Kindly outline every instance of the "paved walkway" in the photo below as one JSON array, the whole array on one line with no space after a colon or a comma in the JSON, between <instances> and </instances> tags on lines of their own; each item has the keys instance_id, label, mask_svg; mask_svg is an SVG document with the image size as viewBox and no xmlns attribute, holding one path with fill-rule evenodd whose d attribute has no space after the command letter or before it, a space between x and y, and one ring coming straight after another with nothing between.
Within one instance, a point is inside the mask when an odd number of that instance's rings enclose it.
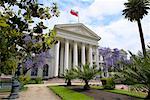
<instances>
[{"instance_id":1,"label":"paved walkway","mask_svg":"<svg viewBox=\"0 0 150 100\"><path fill-rule=\"evenodd\" d=\"M62 100L60 98L51 91L45 86L32 86L28 87L28 90L26 91L20 92L20 98L16 100Z\"/></svg>"}]
</instances>

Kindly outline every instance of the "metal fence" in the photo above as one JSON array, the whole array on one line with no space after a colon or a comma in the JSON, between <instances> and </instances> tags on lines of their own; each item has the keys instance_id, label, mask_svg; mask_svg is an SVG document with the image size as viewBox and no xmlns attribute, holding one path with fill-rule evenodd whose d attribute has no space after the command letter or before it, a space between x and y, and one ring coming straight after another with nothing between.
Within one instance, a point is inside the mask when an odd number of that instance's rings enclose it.
<instances>
[{"instance_id":1,"label":"metal fence","mask_svg":"<svg viewBox=\"0 0 150 100\"><path fill-rule=\"evenodd\" d=\"M4 78L0 77L0 89L11 89L12 81L12 79L10 78Z\"/></svg>"}]
</instances>

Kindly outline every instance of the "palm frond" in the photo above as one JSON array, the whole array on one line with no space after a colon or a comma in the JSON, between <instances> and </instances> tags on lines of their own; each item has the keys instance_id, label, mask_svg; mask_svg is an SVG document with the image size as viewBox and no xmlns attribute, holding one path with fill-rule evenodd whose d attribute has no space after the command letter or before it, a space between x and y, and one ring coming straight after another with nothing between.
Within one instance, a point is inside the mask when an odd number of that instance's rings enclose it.
<instances>
[{"instance_id":1,"label":"palm frond","mask_svg":"<svg viewBox=\"0 0 150 100\"><path fill-rule=\"evenodd\" d=\"M123 70L119 70L118 74L117 72L116 75L118 79L123 79L121 80L126 81L132 84L141 84L139 85L135 85L134 88L139 88L140 85L142 89L143 88L149 88L150 90L150 56L149 58L150 54L148 52L146 56L147 57L142 57L144 56L140 54L142 53L137 53L140 55L135 55L130 52L131 56L131 63L127 64L122 63L123 65L124 70L123 68Z\"/></svg>"},{"instance_id":2,"label":"palm frond","mask_svg":"<svg viewBox=\"0 0 150 100\"><path fill-rule=\"evenodd\" d=\"M76 67L75 71L78 75L78 78L85 80L90 80L96 76L99 71L96 66L91 66L88 64L86 64L81 67Z\"/></svg>"},{"instance_id":3,"label":"palm frond","mask_svg":"<svg viewBox=\"0 0 150 100\"><path fill-rule=\"evenodd\" d=\"M148 14L148 10L150 9L150 1L148 0L128 0L127 4L126 2L125 4L124 2L125 8L122 12L123 12L123 15L125 15L125 19L126 18L132 22L133 21L137 21L138 19L142 19L143 17L144 16Z\"/></svg>"}]
</instances>

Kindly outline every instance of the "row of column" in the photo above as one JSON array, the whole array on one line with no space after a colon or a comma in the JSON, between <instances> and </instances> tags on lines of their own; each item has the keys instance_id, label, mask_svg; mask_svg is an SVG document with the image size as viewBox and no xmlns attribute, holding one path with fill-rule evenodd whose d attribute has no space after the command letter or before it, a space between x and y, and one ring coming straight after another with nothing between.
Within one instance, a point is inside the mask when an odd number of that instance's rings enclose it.
<instances>
[{"instance_id":1,"label":"row of column","mask_svg":"<svg viewBox=\"0 0 150 100\"><path fill-rule=\"evenodd\" d=\"M55 52L56 52L55 55L55 69L54 76L58 76L59 64L59 54L60 56L60 71L62 71L63 66L65 68L63 69L68 69L69 67L69 59L70 61L69 56L69 40L67 40L66 39L65 44L64 50L62 47L59 53L60 43L60 41L58 41L57 45L56 43ZM77 42L74 42L73 47L73 67L78 66L78 47ZM81 52L81 63L84 65L86 63L85 52L85 45L86 44L82 43ZM93 64L92 47L93 46L89 45L89 53L88 60L90 64L91 67ZM96 58L98 58L98 51L96 51ZM96 59L96 62L98 62L98 59ZM96 63L97 65L99 64L97 63ZM64 52L64 57L63 55ZM62 72L59 73L64 73Z\"/></svg>"}]
</instances>

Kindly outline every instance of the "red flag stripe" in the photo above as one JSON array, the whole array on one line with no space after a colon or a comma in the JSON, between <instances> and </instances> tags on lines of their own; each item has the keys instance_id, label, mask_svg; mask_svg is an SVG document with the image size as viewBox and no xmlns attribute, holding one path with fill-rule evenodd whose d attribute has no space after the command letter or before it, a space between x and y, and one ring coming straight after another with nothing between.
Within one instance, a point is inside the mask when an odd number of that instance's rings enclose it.
<instances>
[{"instance_id":1,"label":"red flag stripe","mask_svg":"<svg viewBox=\"0 0 150 100\"><path fill-rule=\"evenodd\" d=\"M73 10L71 10L70 13L75 16L78 17L78 12Z\"/></svg>"}]
</instances>

